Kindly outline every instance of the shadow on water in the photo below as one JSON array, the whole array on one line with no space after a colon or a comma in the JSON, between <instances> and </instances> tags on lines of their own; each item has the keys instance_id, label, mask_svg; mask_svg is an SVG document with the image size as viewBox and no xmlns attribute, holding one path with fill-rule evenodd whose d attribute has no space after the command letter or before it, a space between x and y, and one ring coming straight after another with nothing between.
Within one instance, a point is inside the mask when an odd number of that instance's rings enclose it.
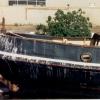
<instances>
[{"instance_id":1,"label":"shadow on water","mask_svg":"<svg viewBox=\"0 0 100 100\"><path fill-rule=\"evenodd\" d=\"M66 98L73 99L91 99L100 98L100 90L98 90L86 87L87 88L83 87L83 88L78 85L66 84L66 86L63 85L62 87L62 84L58 85L58 83L56 86L52 86L48 87L48 86L42 84L41 86L34 86L36 87L30 86L26 86L22 88L16 93L10 93L10 98L13 99L11 98L16 99L16 98L29 99L33 99L31 98L39 99L43 98L44 99L53 99L58 98L56 99L60 98L61 100L61 98L66 99L64 98L68 99Z\"/></svg>"}]
</instances>

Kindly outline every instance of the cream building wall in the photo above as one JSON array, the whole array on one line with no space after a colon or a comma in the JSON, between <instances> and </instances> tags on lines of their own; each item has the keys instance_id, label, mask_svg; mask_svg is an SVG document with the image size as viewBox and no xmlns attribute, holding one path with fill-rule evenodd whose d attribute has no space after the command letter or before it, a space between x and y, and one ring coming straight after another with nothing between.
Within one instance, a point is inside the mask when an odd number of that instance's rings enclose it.
<instances>
[{"instance_id":1,"label":"cream building wall","mask_svg":"<svg viewBox=\"0 0 100 100\"><path fill-rule=\"evenodd\" d=\"M7 6L8 4L8 0L0 0L0 6Z\"/></svg>"},{"instance_id":2,"label":"cream building wall","mask_svg":"<svg viewBox=\"0 0 100 100\"><path fill-rule=\"evenodd\" d=\"M68 0L48 0L46 1L47 7L58 7L59 8L66 7L67 1Z\"/></svg>"},{"instance_id":3,"label":"cream building wall","mask_svg":"<svg viewBox=\"0 0 100 100\"><path fill-rule=\"evenodd\" d=\"M46 0L46 6L40 7L42 6L35 6L37 7L31 6L9 6L8 4L8 0L0 0L0 22L3 16L6 20L6 24L16 24L14 23L23 24L34 24L34 25L42 23L45 24L48 16L51 15L49 16L54 16L54 13L58 10L56 9L61 9L65 11L70 11L81 8L87 13L84 15L90 17L90 21L94 24L92 25L100 25L100 0ZM67 4L69 4L69 10Z\"/></svg>"}]
</instances>

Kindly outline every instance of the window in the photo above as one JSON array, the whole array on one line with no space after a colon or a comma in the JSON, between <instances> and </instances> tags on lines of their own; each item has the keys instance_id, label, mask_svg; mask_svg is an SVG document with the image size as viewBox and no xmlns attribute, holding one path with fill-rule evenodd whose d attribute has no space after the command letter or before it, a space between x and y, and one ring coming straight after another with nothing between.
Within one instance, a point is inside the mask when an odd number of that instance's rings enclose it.
<instances>
[{"instance_id":1,"label":"window","mask_svg":"<svg viewBox=\"0 0 100 100\"><path fill-rule=\"evenodd\" d=\"M45 4L45 0L37 0L37 5L39 5L44 6Z\"/></svg>"},{"instance_id":2,"label":"window","mask_svg":"<svg viewBox=\"0 0 100 100\"><path fill-rule=\"evenodd\" d=\"M36 5L36 3L37 5L36 0L28 0L28 5Z\"/></svg>"},{"instance_id":3,"label":"window","mask_svg":"<svg viewBox=\"0 0 100 100\"><path fill-rule=\"evenodd\" d=\"M18 4L21 5L27 5L27 1L23 0L18 0Z\"/></svg>"},{"instance_id":4,"label":"window","mask_svg":"<svg viewBox=\"0 0 100 100\"><path fill-rule=\"evenodd\" d=\"M16 5L17 3L17 1L15 0L10 0L9 3L9 5Z\"/></svg>"},{"instance_id":5,"label":"window","mask_svg":"<svg viewBox=\"0 0 100 100\"><path fill-rule=\"evenodd\" d=\"M36 5L45 6L46 4L46 0L9 0L9 4L10 6L17 5L33 5L38 6Z\"/></svg>"}]
</instances>

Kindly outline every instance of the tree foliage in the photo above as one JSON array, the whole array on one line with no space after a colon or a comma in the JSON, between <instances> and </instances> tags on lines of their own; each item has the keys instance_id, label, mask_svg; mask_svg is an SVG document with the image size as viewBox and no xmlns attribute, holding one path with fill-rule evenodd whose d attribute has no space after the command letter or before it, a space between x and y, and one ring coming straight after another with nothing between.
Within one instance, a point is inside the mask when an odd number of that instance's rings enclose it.
<instances>
[{"instance_id":1,"label":"tree foliage","mask_svg":"<svg viewBox=\"0 0 100 100\"><path fill-rule=\"evenodd\" d=\"M48 16L47 22L47 26L43 25L41 25L41 24L37 26L37 31L42 30L43 33L46 33L53 36L61 36L76 37L85 37L90 36L92 25L90 22L88 17L82 16L86 13L81 10L83 9L79 9L78 11L73 10L75 11L65 13L61 10L60 9L55 13L55 17ZM41 26L43 27L40 27ZM41 28L38 28L39 27Z\"/></svg>"},{"instance_id":2,"label":"tree foliage","mask_svg":"<svg viewBox=\"0 0 100 100\"><path fill-rule=\"evenodd\" d=\"M38 24L36 28L37 32L35 33L40 34L46 34L47 30L47 26L46 26L42 24L39 25Z\"/></svg>"}]
</instances>

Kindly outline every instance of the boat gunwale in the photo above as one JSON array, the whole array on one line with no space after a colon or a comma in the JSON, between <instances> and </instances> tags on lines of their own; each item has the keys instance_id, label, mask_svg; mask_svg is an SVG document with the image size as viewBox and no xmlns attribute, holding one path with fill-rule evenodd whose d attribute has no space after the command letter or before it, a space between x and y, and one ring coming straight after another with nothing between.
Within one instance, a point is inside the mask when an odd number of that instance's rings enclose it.
<instances>
[{"instance_id":1,"label":"boat gunwale","mask_svg":"<svg viewBox=\"0 0 100 100\"><path fill-rule=\"evenodd\" d=\"M91 63L83 62L73 61L65 60L55 59L43 57L33 56L18 54L12 53L1 51L0 50L0 55L1 59L9 60L16 61L21 61L25 62L34 63L43 64L56 66L57 64L57 66L68 67L65 65L69 65L71 69L72 68L74 67L75 68L87 69L100 70L100 64L98 63Z\"/></svg>"},{"instance_id":2,"label":"boat gunwale","mask_svg":"<svg viewBox=\"0 0 100 100\"><path fill-rule=\"evenodd\" d=\"M0 34L0 36L4 36L5 37L9 36L10 37L17 38L30 41L38 41L44 43L52 43L60 45L67 45L80 47L89 48L100 48L100 46L96 46L86 45L82 45L69 43L60 42L56 42L49 40L43 39L29 38L24 37L20 35L14 34L12 34L16 36L13 36L5 34ZM88 37L87 39L89 39Z\"/></svg>"}]
</instances>

